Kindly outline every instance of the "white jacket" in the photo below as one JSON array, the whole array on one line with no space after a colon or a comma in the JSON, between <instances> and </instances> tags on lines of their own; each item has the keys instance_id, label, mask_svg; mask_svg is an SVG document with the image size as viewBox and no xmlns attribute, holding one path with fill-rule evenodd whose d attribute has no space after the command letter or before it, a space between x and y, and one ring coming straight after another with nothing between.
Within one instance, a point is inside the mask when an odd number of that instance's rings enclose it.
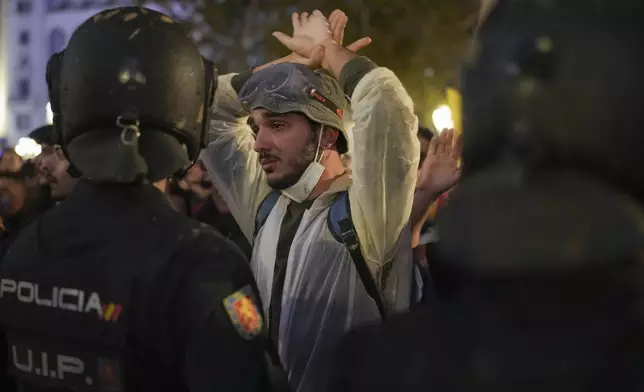
<instances>
[{"instance_id":1,"label":"white jacket","mask_svg":"<svg viewBox=\"0 0 644 392\"><path fill-rule=\"evenodd\" d=\"M353 222L358 235L364 257L383 293L385 306L390 312L401 312L408 309L411 294L412 256L408 223L413 199L419 155L419 142L416 135L418 120L414 114L412 101L395 74L386 68L376 68L368 73L357 85L352 97L353 142L351 172L335 180L330 189L316 199L311 208L305 212L290 249L283 293L278 349L292 386L298 391L326 391L336 347L345 332L357 325L378 321L380 317L376 304L366 292L347 249L333 237L327 226L328 209L336 193L348 189ZM230 83L233 75L220 76L206 149L202 154L207 170L244 234L253 243L254 224L259 205L271 191L253 148L254 139L247 122L247 117ZM251 264L266 315L270 301L277 244L282 220L290 200L282 194L254 241Z\"/></svg>"}]
</instances>

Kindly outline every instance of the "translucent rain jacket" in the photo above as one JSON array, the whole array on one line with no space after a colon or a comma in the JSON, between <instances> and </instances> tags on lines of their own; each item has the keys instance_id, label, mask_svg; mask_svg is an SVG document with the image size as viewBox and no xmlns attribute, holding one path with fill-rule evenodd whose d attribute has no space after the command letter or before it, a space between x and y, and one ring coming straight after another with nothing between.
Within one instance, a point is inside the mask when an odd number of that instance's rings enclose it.
<instances>
[{"instance_id":1,"label":"translucent rain jacket","mask_svg":"<svg viewBox=\"0 0 644 392\"><path fill-rule=\"evenodd\" d=\"M363 255L383 294L385 306L390 312L407 311L411 297L412 253L408 222L412 205L419 155L419 142L416 135L418 119L414 114L412 101L395 74L386 68L378 67L366 74L356 87L352 96L353 141L351 171L334 181L330 189L316 199L311 208L305 212L290 249L283 293L278 350L291 384L298 391L325 391L337 344L343 335L354 326L380 320L378 308L364 288L347 249L333 237L327 226L328 209L336 193L348 189L353 222L360 241ZM253 245L251 263L266 314L270 301L277 244L282 220L290 201L285 195L281 196L254 240L253 235L256 216L259 205L271 191L253 148L254 137L247 123L247 117L231 84L232 74L220 76L206 148L201 156L213 181L245 235Z\"/></svg>"}]
</instances>

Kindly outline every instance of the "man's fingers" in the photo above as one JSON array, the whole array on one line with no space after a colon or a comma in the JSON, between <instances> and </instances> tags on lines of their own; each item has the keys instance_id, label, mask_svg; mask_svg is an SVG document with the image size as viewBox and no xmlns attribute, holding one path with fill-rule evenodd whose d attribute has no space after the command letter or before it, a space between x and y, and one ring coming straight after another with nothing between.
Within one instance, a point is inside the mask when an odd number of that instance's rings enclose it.
<instances>
[{"instance_id":1,"label":"man's fingers","mask_svg":"<svg viewBox=\"0 0 644 392\"><path fill-rule=\"evenodd\" d=\"M272 35L286 47L292 51L295 51L292 47L292 37L289 36L281 32L273 32Z\"/></svg>"},{"instance_id":2,"label":"man's fingers","mask_svg":"<svg viewBox=\"0 0 644 392\"><path fill-rule=\"evenodd\" d=\"M342 45L344 33L344 27L341 23L341 21L337 20L334 24L330 26L331 34L334 41L341 45Z\"/></svg>"},{"instance_id":3,"label":"man's fingers","mask_svg":"<svg viewBox=\"0 0 644 392\"><path fill-rule=\"evenodd\" d=\"M445 141L449 141L451 142L453 136L452 129L444 128L446 129L443 129L440 135Z\"/></svg>"},{"instance_id":4,"label":"man's fingers","mask_svg":"<svg viewBox=\"0 0 644 392\"><path fill-rule=\"evenodd\" d=\"M334 41L340 44L342 44L341 40L343 35L344 27L341 23L341 19L337 17L336 17L332 19L329 19L329 29L331 30L331 34Z\"/></svg>"},{"instance_id":5,"label":"man's fingers","mask_svg":"<svg viewBox=\"0 0 644 392\"><path fill-rule=\"evenodd\" d=\"M308 18L309 16L307 12L303 12L299 15L300 25L301 26L305 25L308 21Z\"/></svg>"},{"instance_id":6,"label":"man's fingers","mask_svg":"<svg viewBox=\"0 0 644 392\"><path fill-rule=\"evenodd\" d=\"M442 152L447 154L451 154L453 147L454 138L455 134L453 129L444 129L441 133L442 142L443 148Z\"/></svg>"},{"instance_id":7,"label":"man's fingers","mask_svg":"<svg viewBox=\"0 0 644 392\"><path fill-rule=\"evenodd\" d=\"M428 156L430 155L434 155L437 153L437 149L439 141L440 135L432 138L430 141L428 149Z\"/></svg>"},{"instance_id":8,"label":"man's fingers","mask_svg":"<svg viewBox=\"0 0 644 392\"><path fill-rule=\"evenodd\" d=\"M332 33L333 38L337 43L342 44L344 36L344 32L348 19L348 18L344 12L338 9L336 9L330 14L329 19L330 29Z\"/></svg>"},{"instance_id":9,"label":"man's fingers","mask_svg":"<svg viewBox=\"0 0 644 392\"><path fill-rule=\"evenodd\" d=\"M336 19L344 13L343 11L339 9L336 9L330 13L328 20L329 18L329 22Z\"/></svg>"},{"instance_id":10,"label":"man's fingers","mask_svg":"<svg viewBox=\"0 0 644 392\"><path fill-rule=\"evenodd\" d=\"M339 38L335 41L342 45L344 40L345 29L348 22L348 17L346 14L342 13L340 17L337 19L339 19L338 34L337 32L338 37Z\"/></svg>"},{"instance_id":11,"label":"man's fingers","mask_svg":"<svg viewBox=\"0 0 644 392\"><path fill-rule=\"evenodd\" d=\"M450 132L448 129L444 129L438 136L436 152L436 154L444 155L448 150L448 146L452 145L451 144L451 139Z\"/></svg>"},{"instance_id":12,"label":"man's fingers","mask_svg":"<svg viewBox=\"0 0 644 392\"><path fill-rule=\"evenodd\" d=\"M292 23L294 30L297 30L301 28L300 17L298 13L297 12L293 12L291 16L292 20Z\"/></svg>"},{"instance_id":13,"label":"man's fingers","mask_svg":"<svg viewBox=\"0 0 644 392\"><path fill-rule=\"evenodd\" d=\"M348 49L354 52L356 52L362 49L372 43L372 39L369 37L364 37L357 40L346 47Z\"/></svg>"},{"instance_id":14,"label":"man's fingers","mask_svg":"<svg viewBox=\"0 0 644 392\"><path fill-rule=\"evenodd\" d=\"M458 135L454 129L444 129L441 135L444 139L445 145L445 153L449 153L453 158L457 158L460 156L461 144L462 137Z\"/></svg>"},{"instance_id":15,"label":"man's fingers","mask_svg":"<svg viewBox=\"0 0 644 392\"><path fill-rule=\"evenodd\" d=\"M338 19L335 15L335 11L328 17L329 28L331 31L333 36L335 37L335 33L338 23L339 20Z\"/></svg>"},{"instance_id":16,"label":"man's fingers","mask_svg":"<svg viewBox=\"0 0 644 392\"><path fill-rule=\"evenodd\" d=\"M308 22L310 22L315 19L323 21L326 26L328 30L329 35L333 34L332 33L328 19L326 18L322 12L316 9L312 13L308 18Z\"/></svg>"}]
</instances>

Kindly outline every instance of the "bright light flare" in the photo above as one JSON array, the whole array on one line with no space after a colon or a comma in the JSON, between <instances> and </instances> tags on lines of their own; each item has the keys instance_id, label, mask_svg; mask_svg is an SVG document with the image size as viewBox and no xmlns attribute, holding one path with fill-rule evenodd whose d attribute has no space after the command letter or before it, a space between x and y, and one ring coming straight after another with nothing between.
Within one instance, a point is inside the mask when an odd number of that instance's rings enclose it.
<instances>
[{"instance_id":1,"label":"bright light flare","mask_svg":"<svg viewBox=\"0 0 644 392\"><path fill-rule=\"evenodd\" d=\"M42 149L40 145L34 140L30 138L25 137L21 137L18 141L17 145L14 147L14 151L21 157L24 159L29 159L35 157L41 153Z\"/></svg>"},{"instance_id":2,"label":"bright light flare","mask_svg":"<svg viewBox=\"0 0 644 392\"><path fill-rule=\"evenodd\" d=\"M435 128L439 133L446 129L450 129L454 128L454 123L452 117L452 112L451 108L447 105L442 105L433 111L432 116L432 120L434 124Z\"/></svg>"}]
</instances>

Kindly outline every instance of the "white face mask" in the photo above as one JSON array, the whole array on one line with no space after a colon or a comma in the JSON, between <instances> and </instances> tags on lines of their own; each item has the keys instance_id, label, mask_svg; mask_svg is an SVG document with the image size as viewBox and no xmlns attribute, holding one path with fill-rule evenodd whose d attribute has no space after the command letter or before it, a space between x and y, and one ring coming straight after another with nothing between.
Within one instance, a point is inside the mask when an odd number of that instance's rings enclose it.
<instances>
[{"instance_id":1,"label":"white face mask","mask_svg":"<svg viewBox=\"0 0 644 392\"><path fill-rule=\"evenodd\" d=\"M316 149L316 154L315 158L307 167L305 171L296 183L292 186L281 191L286 196L290 199L298 203L305 201L310 195L325 170L325 168L320 162L323 157L324 151L320 151L321 138L322 140L323 125L320 126L319 138Z\"/></svg>"}]
</instances>

